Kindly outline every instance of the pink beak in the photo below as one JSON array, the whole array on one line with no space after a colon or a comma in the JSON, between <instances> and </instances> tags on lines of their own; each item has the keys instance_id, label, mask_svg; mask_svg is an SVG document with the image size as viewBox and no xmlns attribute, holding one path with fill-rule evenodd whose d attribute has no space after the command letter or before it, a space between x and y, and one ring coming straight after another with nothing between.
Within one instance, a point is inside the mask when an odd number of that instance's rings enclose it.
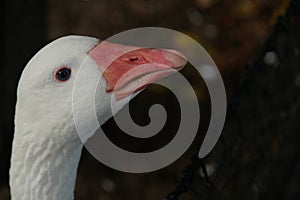
<instances>
[{"instance_id":1,"label":"pink beak","mask_svg":"<svg viewBox=\"0 0 300 200\"><path fill-rule=\"evenodd\" d=\"M113 92L117 100L121 99L144 88L149 84L163 77L182 69L187 62L186 58L179 52L174 50L158 49L139 47L121 45L102 41L89 52L90 57L96 62L100 71L106 82L106 92Z\"/></svg>"}]
</instances>

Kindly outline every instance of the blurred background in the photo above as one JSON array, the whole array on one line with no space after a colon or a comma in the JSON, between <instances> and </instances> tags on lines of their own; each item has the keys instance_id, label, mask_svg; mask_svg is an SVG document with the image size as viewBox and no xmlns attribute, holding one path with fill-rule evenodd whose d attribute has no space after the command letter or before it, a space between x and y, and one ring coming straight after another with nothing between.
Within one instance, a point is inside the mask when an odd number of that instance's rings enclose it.
<instances>
[{"instance_id":1,"label":"blurred background","mask_svg":"<svg viewBox=\"0 0 300 200\"><path fill-rule=\"evenodd\" d=\"M10 199L8 186L11 148L14 125L14 108L16 100L16 91L18 80L25 65L38 50L51 41L62 36L73 34L91 36L103 39L129 29L148 26L163 27L177 30L190 36L204 46L217 64L224 80L228 98L236 100L238 105L229 111L222 139L206 161L210 174L211 183L208 187L200 172L196 174L192 187L199 199L300 199L300 152L297 144L300 140L299 131L299 89L300 84L299 59L299 20L297 16L287 20L292 25L285 28L273 44L277 51L264 55L266 68L251 73L250 81L241 88L241 80L249 75L247 67L264 50L263 45L267 37L272 34L278 16L283 15L288 4L289 0L275 0L271 1L251 0L131 0L124 1L117 0L5 0L1 3L2 35L2 65L0 69L1 112L0 127L0 200ZM207 89L201 78L196 77L192 67L188 66L182 73L191 81L199 98L202 119L198 136L190 149L179 159L171 165L161 170L145 174L130 174L116 171L104 166L84 150L79 169L75 193L76 199L107 200L121 199L144 200L162 199L176 187L182 171L190 162L190 158L195 155L207 128L210 113ZM128 144L128 148L138 151L142 151L163 145L172 138L179 118L176 101L167 89L156 86L151 86L130 104L134 120L139 124L148 124L147 112L152 103L160 103L166 106L168 113L168 122L159 136L161 140L135 141L121 134L112 119L103 126L111 134L111 140L119 144ZM193 192L187 192L181 199L192 199L196 197ZM237 93L242 95L235 99Z\"/></svg>"}]
</instances>

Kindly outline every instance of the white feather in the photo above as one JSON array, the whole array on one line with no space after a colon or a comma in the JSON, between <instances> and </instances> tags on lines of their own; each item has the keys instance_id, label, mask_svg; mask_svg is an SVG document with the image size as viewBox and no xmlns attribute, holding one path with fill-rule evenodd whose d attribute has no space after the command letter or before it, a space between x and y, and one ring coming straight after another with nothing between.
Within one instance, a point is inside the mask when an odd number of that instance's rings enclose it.
<instances>
[{"instance_id":1,"label":"white feather","mask_svg":"<svg viewBox=\"0 0 300 200\"><path fill-rule=\"evenodd\" d=\"M99 42L94 38L78 36L68 36L56 40L45 47L41 50L32 58L23 71L18 87L15 120L15 131L11 161L10 178L10 183L12 200L70 200L74 198L74 190L77 168L83 146L77 134L74 123L72 112L72 92L75 79L81 65L84 60L84 73L80 75L85 76L86 85L88 85L89 77L98 76L102 75L97 69L97 65L93 60L89 60L87 53ZM96 106L101 124L111 117L111 96L105 92L105 81L101 79L97 89L98 93L96 101ZM59 82L55 80L54 71L61 66L68 66L72 68L72 74L70 79L66 82ZM82 112L82 121L88 126L88 121L84 120L89 113L85 111L86 102L85 95L87 86L83 85L79 90L83 94L77 106ZM119 105L117 110L122 109ZM87 135L86 138L90 137L92 135Z\"/></svg>"}]
</instances>

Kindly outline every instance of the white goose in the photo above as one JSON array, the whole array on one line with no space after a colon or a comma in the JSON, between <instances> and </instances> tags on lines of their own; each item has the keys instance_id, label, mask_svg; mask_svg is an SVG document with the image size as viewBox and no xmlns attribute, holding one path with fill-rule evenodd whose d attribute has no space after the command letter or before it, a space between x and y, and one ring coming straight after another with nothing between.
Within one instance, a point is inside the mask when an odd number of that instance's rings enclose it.
<instances>
[{"instance_id":1,"label":"white goose","mask_svg":"<svg viewBox=\"0 0 300 200\"><path fill-rule=\"evenodd\" d=\"M83 145L77 134L72 113L72 93L75 77L84 60L88 60L82 68L86 77L97 74L101 77L99 85L100 95L96 96L96 101L97 114L101 124L111 117L111 105L110 98L121 99L134 91L140 91L150 82L171 73L167 68L181 69L187 61L174 51L160 49L138 48L102 42L95 38L79 36L68 36L56 40L49 44L37 53L26 66L19 82L15 118L15 130L12 153L10 175L10 183L12 200L70 200L74 198L74 189L77 169ZM104 67L109 59L113 59L117 58L104 72ZM117 86L118 79L127 72L127 78ZM86 92L83 85L82 94ZM138 69L131 72L132 67ZM147 69L144 64L148 65ZM81 102L83 106L85 102Z\"/></svg>"}]
</instances>

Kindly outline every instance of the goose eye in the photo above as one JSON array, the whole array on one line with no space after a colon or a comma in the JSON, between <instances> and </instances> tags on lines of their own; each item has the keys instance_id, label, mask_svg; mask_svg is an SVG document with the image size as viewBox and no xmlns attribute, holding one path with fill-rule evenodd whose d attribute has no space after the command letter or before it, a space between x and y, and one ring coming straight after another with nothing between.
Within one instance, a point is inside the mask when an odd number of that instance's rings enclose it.
<instances>
[{"instance_id":1,"label":"goose eye","mask_svg":"<svg viewBox=\"0 0 300 200\"><path fill-rule=\"evenodd\" d=\"M67 67L62 67L58 69L55 72L55 76L56 80L63 82L67 81L70 78L71 74L71 69Z\"/></svg>"}]
</instances>

